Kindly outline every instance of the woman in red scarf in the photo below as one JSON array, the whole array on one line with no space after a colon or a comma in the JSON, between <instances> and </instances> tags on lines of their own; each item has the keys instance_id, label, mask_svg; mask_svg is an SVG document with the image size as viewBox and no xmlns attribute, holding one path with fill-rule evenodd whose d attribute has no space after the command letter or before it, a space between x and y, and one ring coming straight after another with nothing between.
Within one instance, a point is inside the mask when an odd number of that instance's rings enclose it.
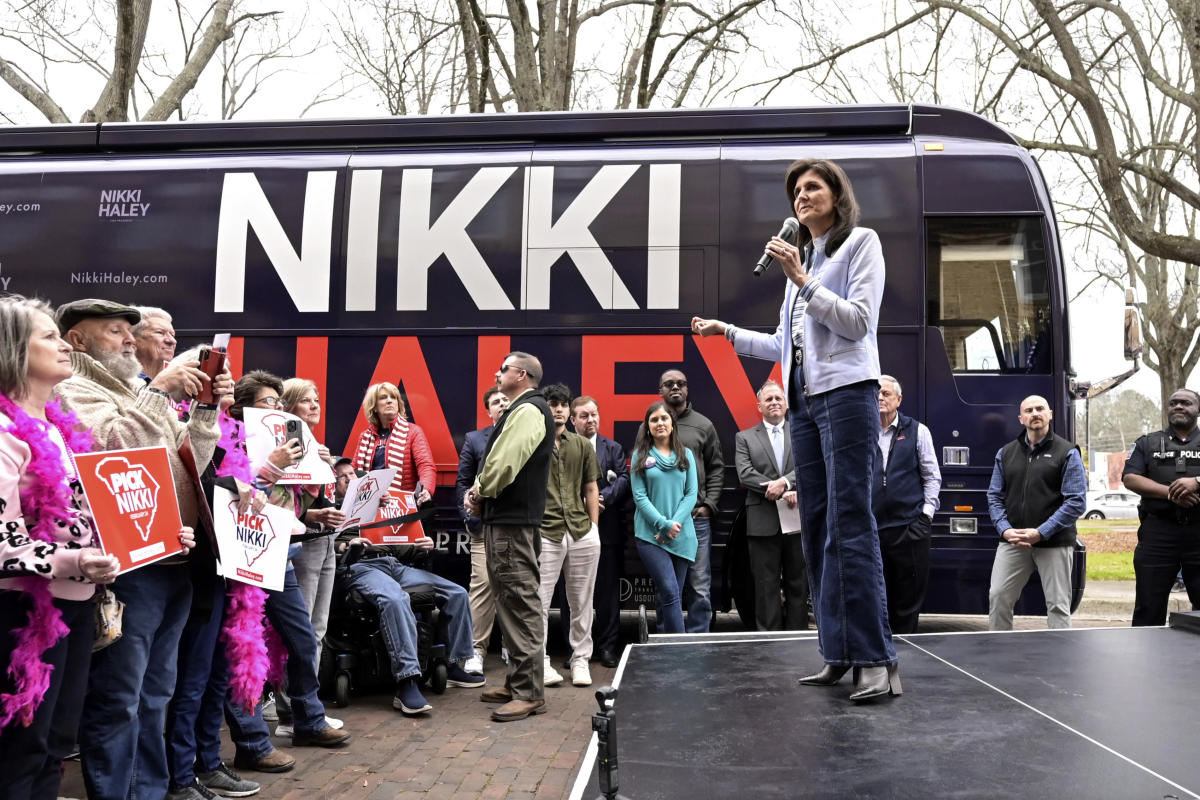
<instances>
[{"instance_id":1,"label":"woman in red scarf","mask_svg":"<svg viewBox=\"0 0 1200 800\"><path fill-rule=\"evenodd\" d=\"M360 436L354 457L354 468L365 470L395 468L397 472L391 486L393 490L414 491L419 481L421 489L414 498L417 505L429 502L436 487L436 466L425 434L419 426L408 421L404 402L397 387L386 382L369 386L363 401L363 409L370 427Z\"/></svg>"},{"instance_id":2,"label":"woman in red scarf","mask_svg":"<svg viewBox=\"0 0 1200 800\"><path fill-rule=\"evenodd\" d=\"M52 395L55 385L72 376L70 350L45 304L14 295L0 299L0 540L0 712L0 769L6 798L56 797L61 777L61 761L74 743L87 682L93 636L95 584L110 584L116 576L119 562L93 546L93 527L71 451L91 451L91 438L75 430L75 417L61 410Z\"/></svg>"}]
</instances>

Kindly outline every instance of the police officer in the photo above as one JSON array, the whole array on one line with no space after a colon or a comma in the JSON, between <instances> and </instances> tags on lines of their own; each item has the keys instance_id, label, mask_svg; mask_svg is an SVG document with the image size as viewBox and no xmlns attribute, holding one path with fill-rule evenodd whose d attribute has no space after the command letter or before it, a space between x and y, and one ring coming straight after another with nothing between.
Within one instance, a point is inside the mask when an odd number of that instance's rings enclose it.
<instances>
[{"instance_id":1,"label":"police officer","mask_svg":"<svg viewBox=\"0 0 1200 800\"><path fill-rule=\"evenodd\" d=\"M1124 486L1143 497L1138 509L1141 522L1134 557L1136 584L1133 626L1163 625L1166 621L1170 590L1180 569L1193 607L1200 608L1200 430L1196 427L1200 412L1200 394L1181 387L1168 400L1167 429L1144 435L1136 441L1127 459L1123 474Z\"/></svg>"}]
</instances>

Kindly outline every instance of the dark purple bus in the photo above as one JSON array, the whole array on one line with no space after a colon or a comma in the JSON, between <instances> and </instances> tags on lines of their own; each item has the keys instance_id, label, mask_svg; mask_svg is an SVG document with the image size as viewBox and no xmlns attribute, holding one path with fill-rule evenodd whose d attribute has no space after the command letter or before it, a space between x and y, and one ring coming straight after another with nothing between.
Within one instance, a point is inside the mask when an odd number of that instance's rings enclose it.
<instances>
[{"instance_id":1,"label":"dark purple bus","mask_svg":"<svg viewBox=\"0 0 1200 800\"><path fill-rule=\"evenodd\" d=\"M547 377L597 399L605 433L628 447L664 368L680 368L689 376L692 401L719 429L728 469L714 540L714 603L727 606L747 578L723 567L742 498L732 466L734 432L757 423L754 389L779 366L736 356L721 336L701 340L688 332L693 314L774 330L783 285L780 271L751 276L762 246L790 212L781 178L788 162L811 155L837 159L852 177L867 225L879 231L888 267L878 336L883 367L906 386L903 410L930 426L945 477L935 527L929 613L985 613L995 534L987 515L985 493L995 452L1018 431L1017 404L1035 393L1052 401L1056 433L1073 439L1064 268L1051 201L1037 163L1007 132L973 114L935 106L886 105L812 108L521 114L262 123L105 124L0 129L0 289L62 301L91 295L168 308L184 344L231 331L233 365L314 379L326 401L322 440L347 452L365 424L359 405L366 385L385 378L403 388L413 418L428 435L439 469L437 533L441 570L466 582L468 540L453 506L453 483L462 436L485 422L479 396L507 351L518 348L542 357ZM627 608L654 597L634 549L629 547ZM1018 613L1039 613L1044 606L1035 580L1018 605ZM1075 605L1082 595L1085 553L1080 545L1074 571Z\"/></svg>"}]
</instances>

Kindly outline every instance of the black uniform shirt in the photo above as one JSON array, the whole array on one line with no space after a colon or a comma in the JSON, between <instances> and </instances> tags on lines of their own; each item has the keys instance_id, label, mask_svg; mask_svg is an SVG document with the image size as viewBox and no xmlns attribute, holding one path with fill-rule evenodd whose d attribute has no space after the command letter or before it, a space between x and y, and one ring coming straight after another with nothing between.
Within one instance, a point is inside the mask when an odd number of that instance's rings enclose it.
<instances>
[{"instance_id":1,"label":"black uniform shirt","mask_svg":"<svg viewBox=\"0 0 1200 800\"><path fill-rule=\"evenodd\" d=\"M1170 429L1149 433L1139 438L1132 447L1125 464L1123 475L1134 474L1145 476L1158 483L1168 486L1180 477L1200 477L1200 428L1196 428L1185 438L1180 438ZM1141 504L1143 512L1159 516L1175 517L1178 510L1189 516L1200 519L1200 513L1195 509L1183 510L1168 500L1142 497Z\"/></svg>"}]
</instances>

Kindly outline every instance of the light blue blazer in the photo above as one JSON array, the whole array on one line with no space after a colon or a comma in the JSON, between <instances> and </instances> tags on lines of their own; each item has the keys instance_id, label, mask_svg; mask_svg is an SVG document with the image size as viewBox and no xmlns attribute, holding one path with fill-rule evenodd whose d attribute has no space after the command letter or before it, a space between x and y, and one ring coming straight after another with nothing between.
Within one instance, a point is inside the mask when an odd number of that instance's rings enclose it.
<instances>
[{"instance_id":1,"label":"light blue blazer","mask_svg":"<svg viewBox=\"0 0 1200 800\"><path fill-rule=\"evenodd\" d=\"M823 245L816 248L810 273L813 277L803 290L808 303L803 319L805 349L803 365L806 394L820 394L839 387L870 379L878 380L881 374L876 334L885 278L885 268L879 237L872 229L857 227L831 258L826 257ZM777 329L772 335L735 327L730 337L737 353L782 363L783 392L788 396L793 368L793 345L790 328L791 311L801 289L788 279Z\"/></svg>"}]
</instances>

